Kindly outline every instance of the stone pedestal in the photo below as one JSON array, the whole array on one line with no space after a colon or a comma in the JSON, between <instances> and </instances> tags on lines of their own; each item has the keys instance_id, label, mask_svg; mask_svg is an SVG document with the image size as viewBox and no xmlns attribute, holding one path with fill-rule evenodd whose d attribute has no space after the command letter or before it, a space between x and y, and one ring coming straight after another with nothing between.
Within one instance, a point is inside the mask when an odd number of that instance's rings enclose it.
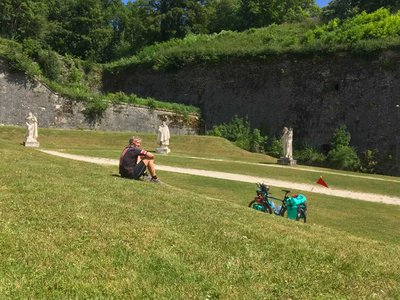
<instances>
[{"instance_id":1,"label":"stone pedestal","mask_svg":"<svg viewBox=\"0 0 400 300\"><path fill-rule=\"evenodd\" d=\"M278 164L283 165L296 165L297 163L297 161L293 159L281 157L277 161Z\"/></svg>"},{"instance_id":2,"label":"stone pedestal","mask_svg":"<svg viewBox=\"0 0 400 300\"><path fill-rule=\"evenodd\" d=\"M27 147L39 147L39 142L35 141L26 141L25 143L24 141L24 146Z\"/></svg>"},{"instance_id":3,"label":"stone pedestal","mask_svg":"<svg viewBox=\"0 0 400 300\"><path fill-rule=\"evenodd\" d=\"M171 152L171 151L167 146L164 146L156 148L155 152L159 154L167 154Z\"/></svg>"}]
</instances>

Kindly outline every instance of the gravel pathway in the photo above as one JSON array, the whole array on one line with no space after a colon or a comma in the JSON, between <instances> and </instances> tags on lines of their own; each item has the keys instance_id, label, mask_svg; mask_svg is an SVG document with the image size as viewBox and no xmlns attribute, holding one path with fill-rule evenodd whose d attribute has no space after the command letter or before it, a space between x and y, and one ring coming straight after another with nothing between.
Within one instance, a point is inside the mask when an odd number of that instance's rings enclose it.
<instances>
[{"instance_id":1,"label":"gravel pathway","mask_svg":"<svg viewBox=\"0 0 400 300\"><path fill-rule=\"evenodd\" d=\"M265 182L269 185L294 190L298 190L329 195L334 196L354 199L373 202L379 202L389 204L400 205L400 198L377 194L370 193L356 192L347 190L328 188L326 188L316 184L304 184L267 178L250 176L237 174L213 171L165 166L156 164L157 170L193 175L217 178L221 179L245 182L253 183L260 182ZM70 159L98 164L118 166L118 159L113 159L101 158L77 155L48 150L40 150L40 151L48 154Z\"/></svg>"}]
</instances>

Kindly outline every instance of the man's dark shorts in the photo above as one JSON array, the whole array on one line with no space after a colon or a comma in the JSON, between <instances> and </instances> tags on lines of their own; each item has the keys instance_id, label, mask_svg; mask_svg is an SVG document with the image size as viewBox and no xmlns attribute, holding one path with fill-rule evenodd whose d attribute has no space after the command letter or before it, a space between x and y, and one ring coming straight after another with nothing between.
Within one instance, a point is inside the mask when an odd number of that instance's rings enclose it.
<instances>
[{"instance_id":1,"label":"man's dark shorts","mask_svg":"<svg viewBox=\"0 0 400 300\"><path fill-rule=\"evenodd\" d=\"M140 161L139 163L135 165L133 172L133 173L126 176L124 175L126 174L121 175L124 177L135 179L137 180L138 179L143 175L146 170L146 166L143 161Z\"/></svg>"}]
</instances>

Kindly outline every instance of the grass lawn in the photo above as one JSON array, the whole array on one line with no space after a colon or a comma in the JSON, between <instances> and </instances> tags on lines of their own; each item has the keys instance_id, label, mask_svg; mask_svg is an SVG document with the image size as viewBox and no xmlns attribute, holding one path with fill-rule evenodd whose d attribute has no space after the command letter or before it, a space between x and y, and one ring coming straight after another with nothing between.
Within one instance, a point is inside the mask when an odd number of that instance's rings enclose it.
<instances>
[{"instance_id":1,"label":"grass lawn","mask_svg":"<svg viewBox=\"0 0 400 300\"><path fill-rule=\"evenodd\" d=\"M315 183L319 176L323 176L324 180L333 188L345 189L364 192L381 194L398 197L400 189L400 178L391 176L374 175L303 166L288 168L278 168L276 164L276 158L261 154L251 153L238 148L226 140L209 136L171 136L171 143L172 153L166 156L157 155L157 164L211 170L278 179L288 181L311 184ZM69 153L117 159L132 133L126 132L97 132L78 130L71 131L42 129L40 133L41 147L49 149L61 150ZM3 136L8 134L8 139L12 139L16 143L21 143L21 136L23 137L24 128L18 127L8 127ZM143 139L142 147L151 151L157 147L155 134L139 134ZM0 130L0 137L3 135Z\"/></svg>"},{"instance_id":2,"label":"grass lawn","mask_svg":"<svg viewBox=\"0 0 400 300\"><path fill-rule=\"evenodd\" d=\"M388 205L309 194L309 222L305 224L264 214L246 207L254 194L255 185L165 172L159 172L165 184L158 185L116 177L117 168L101 166L54 157L21 146L24 129L16 127L0 127L0 295L4 298L93 298L168 299L398 299L400 295L400 259L399 220L400 206ZM69 152L84 153L96 152L99 156L110 157L120 151L130 133L115 133L51 130L41 130L39 138L42 148L65 149ZM185 137L176 142L177 154L199 156L239 160L242 156L246 161L272 163L270 158L241 151L228 143L204 143L209 137L186 137L190 140L185 143ZM155 140L155 135L142 135L147 139ZM275 196L280 195L279 189L271 188ZM155 147L145 142L144 146L150 149ZM389 182L394 188L399 183ZM218 161L213 167L218 168Z\"/></svg>"}]
</instances>

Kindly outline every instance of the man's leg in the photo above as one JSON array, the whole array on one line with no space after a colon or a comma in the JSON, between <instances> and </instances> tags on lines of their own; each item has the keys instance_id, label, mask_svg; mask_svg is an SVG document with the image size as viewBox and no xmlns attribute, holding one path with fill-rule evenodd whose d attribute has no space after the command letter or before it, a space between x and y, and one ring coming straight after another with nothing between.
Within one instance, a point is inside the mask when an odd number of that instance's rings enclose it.
<instances>
[{"instance_id":1,"label":"man's leg","mask_svg":"<svg viewBox=\"0 0 400 300\"><path fill-rule=\"evenodd\" d=\"M149 171L150 175L153 177L157 176L156 175L155 171L155 167L154 160L152 159L143 159L142 161L146 166Z\"/></svg>"},{"instance_id":2,"label":"man's leg","mask_svg":"<svg viewBox=\"0 0 400 300\"><path fill-rule=\"evenodd\" d=\"M144 162L142 161L141 161L135 165L132 176L133 179L138 179L144 174L146 170L146 166Z\"/></svg>"},{"instance_id":3,"label":"man's leg","mask_svg":"<svg viewBox=\"0 0 400 300\"><path fill-rule=\"evenodd\" d=\"M156 183L160 183L160 181L157 177L156 175L155 168L154 160L152 159L143 159L142 161L149 171L151 175L151 179L150 182Z\"/></svg>"}]
</instances>

